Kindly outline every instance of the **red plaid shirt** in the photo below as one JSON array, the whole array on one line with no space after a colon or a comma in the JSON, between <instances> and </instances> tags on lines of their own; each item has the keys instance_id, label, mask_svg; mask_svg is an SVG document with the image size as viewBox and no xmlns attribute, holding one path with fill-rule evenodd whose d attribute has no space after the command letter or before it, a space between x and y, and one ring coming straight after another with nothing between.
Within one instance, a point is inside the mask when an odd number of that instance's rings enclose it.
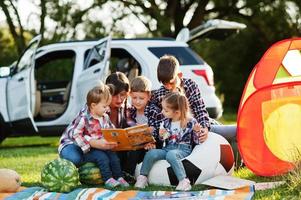
<instances>
[{"instance_id":1,"label":"red plaid shirt","mask_svg":"<svg viewBox=\"0 0 301 200\"><path fill-rule=\"evenodd\" d=\"M106 114L102 117L97 119L95 118L91 115L87 106L85 106L78 114L75 119L71 122L64 132L60 139L60 144L58 149L59 153L66 145L71 144L75 144L79 146L82 150L85 153L89 151L91 147L89 141L92 139L99 139L103 138L103 136L101 132L101 128L109 128L114 127L114 126L110 120L108 115Z\"/></svg>"}]
</instances>

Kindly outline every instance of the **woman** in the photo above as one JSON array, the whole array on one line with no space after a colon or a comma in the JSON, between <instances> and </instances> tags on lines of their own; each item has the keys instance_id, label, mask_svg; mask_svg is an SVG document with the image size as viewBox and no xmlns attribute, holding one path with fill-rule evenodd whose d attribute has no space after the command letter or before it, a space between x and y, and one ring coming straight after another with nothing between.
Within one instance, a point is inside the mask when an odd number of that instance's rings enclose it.
<instances>
[{"instance_id":1,"label":"woman","mask_svg":"<svg viewBox=\"0 0 301 200\"><path fill-rule=\"evenodd\" d=\"M129 81L125 74L121 72L116 72L109 75L106 80L106 84L110 84L114 85L115 90L112 96L112 100L110 106L110 110L108 114L112 122L116 128L125 128L129 126L127 123L127 98L129 94L130 87L129 85ZM136 181L133 179L135 171L136 164L142 162L145 152L144 150L138 150L136 151L122 151L118 152L118 156L119 156L122 169L126 172L125 177L130 183Z\"/></svg>"},{"instance_id":2,"label":"woman","mask_svg":"<svg viewBox=\"0 0 301 200\"><path fill-rule=\"evenodd\" d=\"M126 117L127 103L127 99L129 92L130 87L128 78L121 72L116 72L109 75L106 80L106 84L112 84L114 87L114 92L112 96L112 102L111 100L109 115L112 122L115 126L117 128L124 128L128 127L127 122L126 124L127 119Z\"/></svg>"}]
</instances>

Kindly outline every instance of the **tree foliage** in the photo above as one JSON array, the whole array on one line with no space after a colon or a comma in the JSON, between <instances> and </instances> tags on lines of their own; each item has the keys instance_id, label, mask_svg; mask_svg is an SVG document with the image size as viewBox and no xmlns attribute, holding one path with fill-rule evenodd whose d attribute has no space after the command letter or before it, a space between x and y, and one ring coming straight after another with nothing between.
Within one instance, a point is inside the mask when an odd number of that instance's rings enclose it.
<instances>
[{"instance_id":1,"label":"tree foliage","mask_svg":"<svg viewBox=\"0 0 301 200\"><path fill-rule=\"evenodd\" d=\"M42 43L46 43L68 39L85 38L100 38L111 32L118 36L124 36L125 30L117 27L120 21L129 16L134 16L143 23L150 36L174 37L183 27L194 28L206 20L216 18L237 21L247 24L247 28L238 34L234 35L223 41L203 40L195 41L190 44L213 68L215 75L215 81L218 93L225 98L224 106L236 110L246 80L251 70L267 48L275 42L287 38L299 36L301 31L301 19L300 14L301 0L183 0L179 1L171 0L164 1L160 0L113 0L109 1L99 0L89 1L84 7L79 5L76 1L48 0L33 1L39 10L35 15L39 17L39 26L29 31L21 22L17 6L17 0L1 0L0 9L5 15L8 28L12 39L15 43L17 48L11 51L21 53L27 41L26 33L37 34L42 34ZM93 14L100 12L103 5L114 4L114 9L110 10L112 26L108 27L105 19L96 19ZM12 49L5 45L4 49ZM8 51L4 50L4 57ZM7 63L0 60L1 64ZM47 26L50 22L51 26Z\"/></svg>"}]
</instances>

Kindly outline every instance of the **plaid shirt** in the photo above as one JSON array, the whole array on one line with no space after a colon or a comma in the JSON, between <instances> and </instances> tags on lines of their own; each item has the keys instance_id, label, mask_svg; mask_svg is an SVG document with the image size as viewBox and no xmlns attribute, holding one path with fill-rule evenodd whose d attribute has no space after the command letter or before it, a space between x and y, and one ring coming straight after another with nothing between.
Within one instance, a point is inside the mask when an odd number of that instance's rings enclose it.
<instances>
[{"instance_id":1,"label":"plaid shirt","mask_svg":"<svg viewBox=\"0 0 301 200\"><path fill-rule=\"evenodd\" d=\"M146 106L144 110L144 114L148 120L148 125L154 127L153 136L157 139L159 135L158 136L160 124L163 118L163 113L162 115L161 111L156 105L152 104L149 102ZM127 124L131 125L132 126L137 124L136 119L137 113L137 109L133 106L129 108L128 109L128 115L127 113L128 120Z\"/></svg>"},{"instance_id":2,"label":"plaid shirt","mask_svg":"<svg viewBox=\"0 0 301 200\"><path fill-rule=\"evenodd\" d=\"M99 139L103 138L103 136L101 132L101 128L110 128L115 126L111 123L111 122L107 114L106 114L102 117L98 119L94 118L90 113L88 108L87 104L78 114L75 119L71 122L64 132L60 139L60 144L58 150L60 154L61 151L66 145L71 144L75 144L79 146L82 150L85 153L89 151L91 147L90 146L89 141L92 139Z\"/></svg>"},{"instance_id":3,"label":"plaid shirt","mask_svg":"<svg viewBox=\"0 0 301 200\"><path fill-rule=\"evenodd\" d=\"M186 144L193 145L192 142L194 142L194 144L199 144L199 139L197 135L193 130L194 125L198 122L197 121L195 118L191 118L184 129L181 128L181 129L175 132L174 133L171 129L172 120L167 118L164 118L160 126L160 131L168 132L166 133L169 135L167 139L167 144ZM164 138L160 137L161 140L164 140L162 139Z\"/></svg>"},{"instance_id":4,"label":"plaid shirt","mask_svg":"<svg viewBox=\"0 0 301 200\"><path fill-rule=\"evenodd\" d=\"M193 80L189 79L183 78L181 82L181 87L183 87L185 92L185 94L189 102L190 109L194 117L203 127L207 127L210 131L210 127L209 116L205 106L205 104L201 96L200 91L197 85ZM151 102L161 109L162 109L161 104L163 97L167 94L171 92L168 90L163 86L162 86L157 90L153 91L151 99Z\"/></svg>"}]
</instances>

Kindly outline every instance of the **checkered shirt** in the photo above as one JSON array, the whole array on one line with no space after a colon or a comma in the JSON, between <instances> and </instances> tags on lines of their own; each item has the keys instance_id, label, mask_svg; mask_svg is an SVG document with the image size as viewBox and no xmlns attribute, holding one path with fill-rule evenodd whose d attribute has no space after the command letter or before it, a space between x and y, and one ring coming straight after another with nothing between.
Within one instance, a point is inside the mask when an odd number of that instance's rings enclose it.
<instances>
[{"instance_id":1,"label":"checkered shirt","mask_svg":"<svg viewBox=\"0 0 301 200\"><path fill-rule=\"evenodd\" d=\"M161 113L161 109L156 106L156 105L148 103L145 108L144 113L144 114L148 120L148 125L154 127L153 135L156 139L158 138L158 134L159 128L163 118L163 114ZM128 118L127 123L132 126L137 124L136 119L135 121L137 114L137 110L134 106L130 106L132 107L128 108L128 115L127 113Z\"/></svg>"},{"instance_id":2,"label":"checkered shirt","mask_svg":"<svg viewBox=\"0 0 301 200\"><path fill-rule=\"evenodd\" d=\"M190 109L195 119L204 127L210 128L209 116L205 106L204 102L197 84L191 79L182 78L181 85L184 89L185 94L189 102ZM161 86L158 90L154 90L152 93L151 102L161 109L162 109L161 104L163 97L167 94L171 92L168 90L163 86Z\"/></svg>"},{"instance_id":3,"label":"checkered shirt","mask_svg":"<svg viewBox=\"0 0 301 200\"><path fill-rule=\"evenodd\" d=\"M102 117L98 119L94 118L90 113L87 104L77 115L75 118L69 125L65 130L60 139L60 144L58 149L59 153L66 145L71 144L75 144L79 146L82 150L85 153L89 151L91 147L90 146L89 141L92 139L99 139L103 138L103 136L101 132L101 128L110 128L115 126L111 123L111 122L108 115L106 114Z\"/></svg>"},{"instance_id":4,"label":"checkered shirt","mask_svg":"<svg viewBox=\"0 0 301 200\"><path fill-rule=\"evenodd\" d=\"M169 135L169 137L165 140L167 140L167 144L187 144L192 145L192 140L194 143L195 144L199 144L199 139L196 132L194 130L193 132L193 127L197 122L198 121L194 118L189 119L189 120L185 128L183 130L182 128L176 132L173 132L171 129L172 120L167 118L164 118L162 122L161 121L160 129L166 129L162 131L167 131ZM161 140L164 140L162 139L164 138L160 137Z\"/></svg>"}]
</instances>

